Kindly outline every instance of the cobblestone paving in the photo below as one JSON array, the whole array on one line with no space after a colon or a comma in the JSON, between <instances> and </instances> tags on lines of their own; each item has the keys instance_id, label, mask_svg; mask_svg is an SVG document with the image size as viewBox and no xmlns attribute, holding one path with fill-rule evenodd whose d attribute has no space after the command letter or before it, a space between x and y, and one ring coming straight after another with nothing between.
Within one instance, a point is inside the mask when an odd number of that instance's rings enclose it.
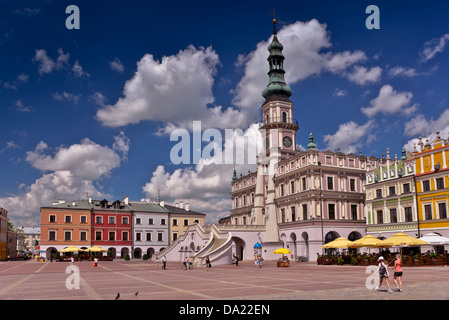
<instances>
[{"instance_id":1,"label":"cobblestone paving","mask_svg":"<svg viewBox=\"0 0 449 320\"><path fill-rule=\"evenodd\" d=\"M366 267L352 266L320 266L313 263L294 263L288 268L277 268L275 262L267 261L262 269L256 269L251 262L242 262L238 265L214 266L208 272L205 268L183 271L179 262L168 262L168 270L162 270L160 264L146 261L127 261L117 260L112 262L100 262L98 269L93 269L90 262L75 263L80 275L80 289L67 289L66 282L71 273L66 273L66 269L71 263L55 262L47 263L31 261L0 262L0 300L113 300L120 292L120 300L308 300L449 300L449 267L405 267L403 280L404 284L403 292L388 293L385 282L380 291L366 289L366 279L370 274L366 272ZM392 275L390 281L394 288Z\"/></svg>"}]
</instances>

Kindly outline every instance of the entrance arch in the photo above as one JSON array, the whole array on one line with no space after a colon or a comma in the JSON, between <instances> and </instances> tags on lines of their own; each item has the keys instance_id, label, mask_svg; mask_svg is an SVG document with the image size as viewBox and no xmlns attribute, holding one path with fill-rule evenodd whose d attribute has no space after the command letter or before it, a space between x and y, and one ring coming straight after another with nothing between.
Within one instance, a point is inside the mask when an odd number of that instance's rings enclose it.
<instances>
[{"instance_id":1,"label":"entrance arch","mask_svg":"<svg viewBox=\"0 0 449 320\"><path fill-rule=\"evenodd\" d=\"M108 256L110 256L114 259L116 259L116 248L112 247L108 248L108 253L107 251Z\"/></svg>"},{"instance_id":2,"label":"entrance arch","mask_svg":"<svg viewBox=\"0 0 449 320\"><path fill-rule=\"evenodd\" d=\"M125 259L127 254L128 256L129 254L129 249L125 247L121 249L121 259Z\"/></svg>"},{"instance_id":3,"label":"entrance arch","mask_svg":"<svg viewBox=\"0 0 449 320\"><path fill-rule=\"evenodd\" d=\"M293 244L293 250L289 250L294 254L294 257L298 256L297 247L297 238L295 233L293 231L290 235L290 238Z\"/></svg>"},{"instance_id":4,"label":"entrance arch","mask_svg":"<svg viewBox=\"0 0 449 320\"><path fill-rule=\"evenodd\" d=\"M332 231L328 232L325 236L325 244L326 244L335 240L341 236L336 232L334 231Z\"/></svg>"},{"instance_id":5,"label":"entrance arch","mask_svg":"<svg viewBox=\"0 0 449 320\"><path fill-rule=\"evenodd\" d=\"M147 251L147 255L149 259L151 259L155 252L154 248L148 248Z\"/></svg>"},{"instance_id":6,"label":"entrance arch","mask_svg":"<svg viewBox=\"0 0 449 320\"><path fill-rule=\"evenodd\" d=\"M238 256L239 260L244 260L245 258L244 254L244 250L246 246L246 244L244 240L238 237L232 237L232 243L233 241L232 248L232 253Z\"/></svg>"},{"instance_id":7,"label":"entrance arch","mask_svg":"<svg viewBox=\"0 0 449 320\"><path fill-rule=\"evenodd\" d=\"M53 247L49 247L48 249L47 247L46 254L46 258L52 261L52 260L56 258L56 255L57 249Z\"/></svg>"},{"instance_id":8,"label":"entrance arch","mask_svg":"<svg viewBox=\"0 0 449 320\"><path fill-rule=\"evenodd\" d=\"M142 258L142 252L141 248L135 248L133 254L133 258L138 259Z\"/></svg>"},{"instance_id":9,"label":"entrance arch","mask_svg":"<svg viewBox=\"0 0 449 320\"><path fill-rule=\"evenodd\" d=\"M303 241L304 241L304 248L305 250L304 255L309 258L309 236L307 232L303 232L301 236Z\"/></svg>"}]
</instances>

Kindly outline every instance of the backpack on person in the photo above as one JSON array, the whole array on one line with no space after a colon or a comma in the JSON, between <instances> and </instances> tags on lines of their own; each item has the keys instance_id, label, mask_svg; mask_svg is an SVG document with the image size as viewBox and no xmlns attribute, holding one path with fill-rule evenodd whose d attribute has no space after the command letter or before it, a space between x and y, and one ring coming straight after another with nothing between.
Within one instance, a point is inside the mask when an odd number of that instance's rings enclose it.
<instances>
[{"instance_id":1,"label":"backpack on person","mask_svg":"<svg viewBox=\"0 0 449 320\"><path fill-rule=\"evenodd\" d=\"M379 274L381 275L385 275L387 270L383 263L381 263L379 269Z\"/></svg>"}]
</instances>

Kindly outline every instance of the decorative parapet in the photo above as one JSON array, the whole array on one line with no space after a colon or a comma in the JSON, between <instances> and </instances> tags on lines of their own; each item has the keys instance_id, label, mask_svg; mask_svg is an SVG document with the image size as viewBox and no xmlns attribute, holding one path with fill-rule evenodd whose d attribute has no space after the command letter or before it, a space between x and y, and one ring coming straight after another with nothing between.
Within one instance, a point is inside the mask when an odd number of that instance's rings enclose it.
<instances>
[{"instance_id":1,"label":"decorative parapet","mask_svg":"<svg viewBox=\"0 0 449 320\"><path fill-rule=\"evenodd\" d=\"M418 224L416 223L410 223L408 224L397 224L379 225L375 225L367 226L366 231L367 229L367 233L374 232L385 232L396 231L417 230L418 228Z\"/></svg>"}]
</instances>

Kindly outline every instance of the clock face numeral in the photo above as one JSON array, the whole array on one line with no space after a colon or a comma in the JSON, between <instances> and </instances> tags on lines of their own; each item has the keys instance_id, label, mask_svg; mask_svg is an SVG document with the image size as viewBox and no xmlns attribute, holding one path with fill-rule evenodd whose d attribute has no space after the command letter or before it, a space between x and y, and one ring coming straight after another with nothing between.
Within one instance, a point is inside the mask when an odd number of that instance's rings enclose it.
<instances>
[{"instance_id":1,"label":"clock face numeral","mask_svg":"<svg viewBox=\"0 0 449 320\"><path fill-rule=\"evenodd\" d=\"M285 147L290 147L292 144L292 139L289 137L287 136L283 138L283 143Z\"/></svg>"}]
</instances>

